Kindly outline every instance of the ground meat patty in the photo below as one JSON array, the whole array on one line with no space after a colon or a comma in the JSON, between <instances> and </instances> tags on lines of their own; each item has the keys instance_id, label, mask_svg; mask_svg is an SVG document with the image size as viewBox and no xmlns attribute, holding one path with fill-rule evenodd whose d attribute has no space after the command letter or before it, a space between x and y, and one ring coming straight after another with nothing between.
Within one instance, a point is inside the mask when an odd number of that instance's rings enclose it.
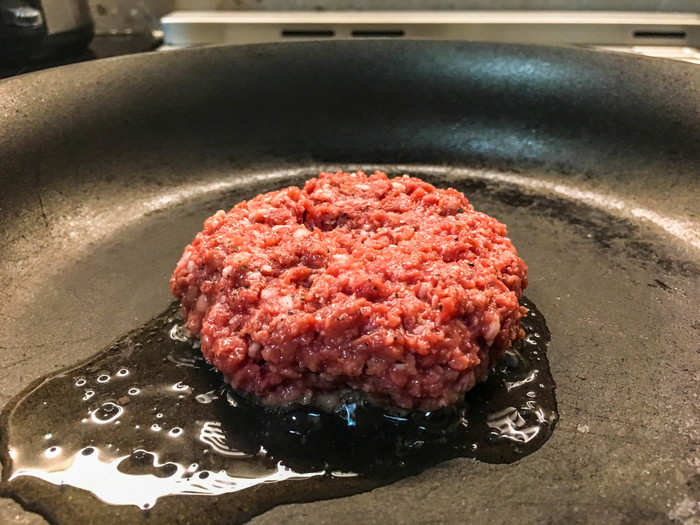
<instances>
[{"instance_id":1,"label":"ground meat patty","mask_svg":"<svg viewBox=\"0 0 700 525\"><path fill-rule=\"evenodd\" d=\"M406 176L391 179L381 172L372 173L322 173L303 185L263 194L211 216L181 257L170 282L173 294L180 299L189 332L200 337L203 354L236 389L253 394L268 404L310 403L315 396L349 389L362 391L377 401L408 409L432 409L453 404L470 388L487 377L489 366L521 335L520 320L523 313L518 301L526 284L527 267L508 238L505 226L490 216L475 211L463 194L453 189L438 189L422 180Z\"/></svg>"}]
</instances>

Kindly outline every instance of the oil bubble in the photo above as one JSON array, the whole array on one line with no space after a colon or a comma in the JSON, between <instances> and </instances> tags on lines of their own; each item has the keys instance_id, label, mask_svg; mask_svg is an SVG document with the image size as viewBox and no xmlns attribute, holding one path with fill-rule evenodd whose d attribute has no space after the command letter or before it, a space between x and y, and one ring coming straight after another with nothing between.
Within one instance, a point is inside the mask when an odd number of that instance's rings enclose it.
<instances>
[{"instance_id":1,"label":"oil bubble","mask_svg":"<svg viewBox=\"0 0 700 525\"><path fill-rule=\"evenodd\" d=\"M110 401L107 401L91 413L91 419L94 423L101 424L105 424L114 421L120 417L124 411L124 408Z\"/></svg>"},{"instance_id":2,"label":"oil bubble","mask_svg":"<svg viewBox=\"0 0 700 525\"><path fill-rule=\"evenodd\" d=\"M60 453L61 452L61 448L57 446L53 446L45 450L44 455L48 458L53 458L57 457Z\"/></svg>"}]
</instances>

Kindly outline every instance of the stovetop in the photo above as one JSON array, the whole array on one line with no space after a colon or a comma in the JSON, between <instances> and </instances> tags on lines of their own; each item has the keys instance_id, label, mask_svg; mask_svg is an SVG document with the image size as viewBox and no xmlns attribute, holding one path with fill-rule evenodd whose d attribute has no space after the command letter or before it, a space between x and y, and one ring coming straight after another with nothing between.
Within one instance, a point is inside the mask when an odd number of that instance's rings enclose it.
<instances>
[{"instance_id":1,"label":"stovetop","mask_svg":"<svg viewBox=\"0 0 700 525\"><path fill-rule=\"evenodd\" d=\"M700 15L692 13L673 13L518 11L441 11L347 12L177 11L161 17L161 30L145 34L126 32L97 33L87 49L78 54L48 59L21 66L0 66L0 79L7 77L66 64L148 51L216 44L238 44L348 38L410 38L455 39L585 46L595 49L672 59L700 65Z\"/></svg>"}]
</instances>

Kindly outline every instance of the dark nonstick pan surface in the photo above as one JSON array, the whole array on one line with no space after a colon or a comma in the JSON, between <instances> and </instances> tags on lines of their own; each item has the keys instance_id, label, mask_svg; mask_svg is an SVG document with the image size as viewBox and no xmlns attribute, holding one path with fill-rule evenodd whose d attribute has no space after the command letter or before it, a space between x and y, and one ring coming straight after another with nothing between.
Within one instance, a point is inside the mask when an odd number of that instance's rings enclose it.
<instances>
[{"instance_id":1,"label":"dark nonstick pan surface","mask_svg":"<svg viewBox=\"0 0 700 525\"><path fill-rule=\"evenodd\" d=\"M545 315L552 335L549 354L561 419L551 439L539 451L511 465L492 465L459 458L375 491L335 500L281 506L253 519L253 523L368 523L559 522L659 523L699 519L700 254L700 68L690 65L579 50L490 44L366 41L209 48L126 57L64 67L0 82L0 276L3 284L0 305L0 401L2 405L36 378L89 356L164 309L171 302L167 279L182 249L208 215L258 193L299 182L325 168L381 168L392 174L408 173L464 191L477 208L501 219L530 268L527 294ZM0 522L38 523L43 520L2 499Z\"/></svg>"}]
</instances>

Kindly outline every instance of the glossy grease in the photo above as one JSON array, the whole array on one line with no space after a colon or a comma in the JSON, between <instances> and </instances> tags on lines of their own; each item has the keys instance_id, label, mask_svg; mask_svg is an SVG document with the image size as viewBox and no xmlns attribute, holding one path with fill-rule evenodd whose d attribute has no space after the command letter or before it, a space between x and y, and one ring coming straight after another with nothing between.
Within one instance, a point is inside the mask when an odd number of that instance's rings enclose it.
<instances>
[{"instance_id":1,"label":"glossy grease","mask_svg":"<svg viewBox=\"0 0 700 525\"><path fill-rule=\"evenodd\" d=\"M204 361L196 343L186 339L175 303L161 315L126 336L83 365L43 378L14 399L3 411L3 492L56 523L88 523L100 519L139 522L154 518L167 521L240 522L279 504L343 496L367 490L415 473L450 458L467 457L492 463L511 463L535 451L550 437L557 420L554 386L545 354L550 336L543 317L526 298L521 302L530 310L521 323L527 335L492 372L488 381L471 390L459 406L427 412L394 411L368 404L362 397L347 393L336 410L329 412L297 405L283 411L264 408L226 387L219 373Z\"/></svg>"}]
</instances>

